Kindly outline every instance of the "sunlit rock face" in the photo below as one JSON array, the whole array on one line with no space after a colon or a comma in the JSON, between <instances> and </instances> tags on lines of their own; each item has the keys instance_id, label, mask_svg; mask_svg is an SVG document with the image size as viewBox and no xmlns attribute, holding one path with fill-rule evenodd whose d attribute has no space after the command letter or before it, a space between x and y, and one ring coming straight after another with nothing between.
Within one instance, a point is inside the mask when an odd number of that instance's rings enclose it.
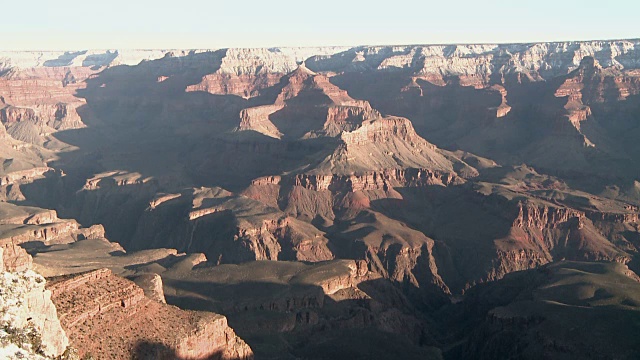
<instances>
[{"instance_id":1,"label":"sunlit rock face","mask_svg":"<svg viewBox=\"0 0 640 360\"><path fill-rule=\"evenodd\" d=\"M0 301L2 329L0 335L2 342L0 353L7 358L22 358L39 359L50 358L61 355L67 348L69 341L59 321L56 308L51 300L51 291L45 289L45 279L40 275L29 269L17 271L6 267L6 264L15 264L15 253L8 252L6 248L2 251L3 262L5 266L0 273ZM31 257L25 252L22 257Z\"/></svg>"}]
</instances>

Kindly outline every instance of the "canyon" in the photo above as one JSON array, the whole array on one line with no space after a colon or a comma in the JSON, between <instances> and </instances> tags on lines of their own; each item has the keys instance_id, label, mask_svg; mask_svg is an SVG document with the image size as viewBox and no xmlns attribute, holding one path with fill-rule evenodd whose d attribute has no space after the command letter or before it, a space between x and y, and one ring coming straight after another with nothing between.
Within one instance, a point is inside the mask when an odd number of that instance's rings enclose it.
<instances>
[{"instance_id":1,"label":"canyon","mask_svg":"<svg viewBox=\"0 0 640 360\"><path fill-rule=\"evenodd\" d=\"M640 264L640 146L640 40L557 42L556 43L187 50L104 50L53 52L0 52L0 246L5 274L23 274L38 286L23 285L44 301L42 317L55 321L55 330L35 326L54 351L40 356L59 356L67 349L95 358L262 359L394 358L415 359L599 358L634 359L640 352L631 339L640 332L637 324ZM571 335L571 329L590 327L598 334Z\"/></svg>"}]
</instances>

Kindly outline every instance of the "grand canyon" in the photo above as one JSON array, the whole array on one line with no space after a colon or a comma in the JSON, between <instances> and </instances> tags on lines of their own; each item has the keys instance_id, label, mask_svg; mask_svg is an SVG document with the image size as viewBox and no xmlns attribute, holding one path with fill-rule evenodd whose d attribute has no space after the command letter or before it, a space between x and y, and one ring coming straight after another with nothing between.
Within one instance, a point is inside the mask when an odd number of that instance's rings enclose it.
<instances>
[{"instance_id":1,"label":"grand canyon","mask_svg":"<svg viewBox=\"0 0 640 360\"><path fill-rule=\"evenodd\" d=\"M0 356L35 359L576 359L640 359L640 39L551 43L160 50L0 51L0 315Z\"/></svg>"}]
</instances>

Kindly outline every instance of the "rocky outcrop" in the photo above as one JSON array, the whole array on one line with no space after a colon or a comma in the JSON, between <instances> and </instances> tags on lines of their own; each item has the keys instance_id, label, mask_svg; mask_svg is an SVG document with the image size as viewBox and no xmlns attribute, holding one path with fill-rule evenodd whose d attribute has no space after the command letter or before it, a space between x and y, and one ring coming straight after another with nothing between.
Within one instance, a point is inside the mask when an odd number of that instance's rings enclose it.
<instances>
[{"instance_id":1,"label":"rocky outcrop","mask_svg":"<svg viewBox=\"0 0 640 360\"><path fill-rule=\"evenodd\" d=\"M513 223L514 227L538 229L540 230L554 228L566 223L572 219L577 219L578 228L585 216L582 212L569 208L565 208L546 206L541 207L534 204L525 202L526 203L518 202L518 213Z\"/></svg>"},{"instance_id":2,"label":"rocky outcrop","mask_svg":"<svg viewBox=\"0 0 640 360\"><path fill-rule=\"evenodd\" d=\"M61 355L66 349L68 345L68 339L60 324L55 307L51 300L51 292L45 289L45 278L31 270L32 258L21 248L14 245L0 247L0 310L2 314L0 318L0 338L2 342L0 353L5 354L4 349L8 348L8 344L14 343L18 338L22 343L14 344L18 347L13 351L17 353L46 355L51 357Z\"/></svg>"},{"instance_id":3,"label":"rocky outcrop","mask_svg":"<svg viewBox=\"0 0 640 360\"><path fill-rule=\"evenodd\" d=\"M0 186L4 186L18 182L32 181L33 180L41 177L47 174L52 174L56 171L49 167L35 167L25 170L13 171L4 175L0 175Z\"/></svg>"},{"instance_id":4,"label":"rocky outcrop","mask_svg":"<svg viewBox=\"0 0 640 360\"><path fill-rule=\"evenodd\" d=\"M266 105L244 109L240 113L240 122L237 129L238 131L251 130L257 131L265 135L276 138L281 138L283 134L276 127L269 118L272 114L280 110L285 106L282 105Z\"/></svg>"},{"instance_id":5,"label":"rocky outcrop","mask_svg":"<svg viewBox=\"0 0 640 360\"><path fill-rule=\"evenodd\" d=\"M374 121L368 122L354 131L342 134L341 138L347 145L363 145L367 143L382 143L387 142L396 137L410 144L414 144L425 141L416 134L410 121L397 117L387 117ZM435 145L428 144L427 148L436 149Z\"/></svg>"},{"instance_id":6,"label":"rocky outcrop","mask_svg":"<svg viewBox=\"0 0 640 360\"><path fill-rule=\"evenodd\" d=\"M153 198L149 204L149 209L154 209L158 206L164 202L172 200L180 197L182 195L178 193L176 194L158 194Z\"/></svg>"},{"instance_id":7,"label":"rocky outcrop","mask_svg":"<svg viewBox=\"0 0 640 360\"><path fill-rule=\"evenodd\" d=\"M162 279L160 275L153 273L150 274L144 274L135 276L132 280L140 287L144 290L144 295L151 299L163 303L167 303L164 295Z\"/></svg>"},{"instance_id":8,"label":"rocky outcrop","mask_svg":"<svg viewBox=\"0 0 640 360\"><path fill-rule=\"evenodd\" d=\"M357 260L353 261L348 261L346 265L349 269L349 273L341 274L337 276L321 279L314 284L320 286L326 295L331 295L341 290L357 287L359 283L368 279L369 271L367 263L365 260Z\"/></svg>"},{"instance_id":9,"label":"rocky outcrop","mask_svg":"<svg viewBox=\"0 0 640 360\"><path fill-rule=\"evenodd\" d=\"M511 105L510 107L507 103L507 91L503 86L496 84L491 87L492 90L496 91L500 94L502 98L501 102L499 106L495 108L490 109L495 110L497 118L506 117L504 116L508 115L511 110Z\"/></svg>"},{"instance_id":10,"label":"rocky outcrop","mask_svg":"<svg viewBox=\"0 0 640 360\"><path fill-rule=\"evenodd\" d=\"M25 271L31 269L33 262L32 258L23 248L16 244L4 244L0 249L2 252L2 259L1 259L4 271L15 272Z\"/></svg>"},{"instance_id":11,"label":"rocky outcrop","mask_svg":"<svg viewBox=\"0 0 640 360\"><path fill-rule=\"evenodd\" d=\"M103 226L99 224L93 225L88 228L81 228L76 231L76 240L93 239L98 239L105 238L105 230Z\"/></svg>"},{"instance_id":12,"label":"rocky outcrop","mask_svg":"<svg viewBox=\"0 0 640 360\"><path fill-rule=\"evenodd\" d=\"M4 227L9 231L5 231L0 234L0 244L8 245L9 244L18 244L29 241L41 241L50 243L58 240L63 242L67 241L75 236L80 225L74 220L58 220L51 223L45 223L36 225L12 224Z\"/></svg>"},{"instance_id":13,"label":"rocky outcrop","mask_svg":"<svg viewBox=\"0 0 640 360\"><path fill-rule=\"evenodd\" d=\"M104 238L104 228L100 225L95 225L88 228L83 228L74 220L58 219L56 211L37 208L17 206L7 203L0 203L0 214L3 218L0 222L0 248L4 251L3 256L4 264L7 271L24 271L31 268L32 262L31 256L20 245L29 242L41 242L45 245L71 243L77 240Z\"/></svg>"},{"instance_id":14,"label":"rocky outcrop","mask_svg":"<svg viewBox=\"0 0 640 360\"><path fill-rule=\"evenodd\" d=\"M2 291L0 295L1 310L3 315L1 320L3 328L0 332L0 337L5 342L11 343L13 339L19 338L20 334L31 341L25 345L24 343L21 347L31 353L52 356L57 356L62 354L68 346L68 339L58 319L56 309L51 300L51 292L45 289L45 279L32 270L17 272L0 272L0 287Z\"/></svg>"},{"instance_id":15,"label":"rocky outcrop","mask_svg":"<svg viewBox=\"0 0 640 360\"><path fill-rule=\"evenodd\" d=\"M79 350L81 356L92 354L96 356L107 355L116 358L150 358L167 359L172 357L201 359L216 356L222 359L252 359L252 351L228 326L225 317L216 314L186 311L147 298L142 289L130 281L116 276L106 269L102 269L69 278L54 279L47 285L53 294L53 300L58 309L62 325L69 335L71 344Z\"/></svg>"},{"instance_id":16,"label":"rocky outcrop","mask_svg":"<svg viewBox=\"0 0 640 360\"><path fill-rule=\"evenodd\" d=\"M187 87L186 92L201 91L219 95L236 95L247 99L260 95L261 91L277 84L283 76L295 70L300 62L311 56L319 53L330 54L343 50L345 48L329 47L325 48L296 48L244 49L225 49L222 57L220 67L215 73L205 75L199 83Z\"/></svg>"}]
</instances>

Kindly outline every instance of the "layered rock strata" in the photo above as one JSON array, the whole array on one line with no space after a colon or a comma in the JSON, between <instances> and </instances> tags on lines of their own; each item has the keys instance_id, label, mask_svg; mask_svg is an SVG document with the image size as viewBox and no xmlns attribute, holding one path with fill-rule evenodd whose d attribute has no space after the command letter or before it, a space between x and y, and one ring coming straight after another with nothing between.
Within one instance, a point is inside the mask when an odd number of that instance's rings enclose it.
<instances>
[{"instance_id":1,"label":"layered rock strata","mask_svg":"<svg viewBox=\"0 0 640 360\"><path fill-rule=\"evenodd\" d=\"M62 325L69 335L71 344L80 350L81 356L90 355L100 358L124 358L163 359L184 358L203 359L207 358L234 359L249 359L253 357L251 349L228 326L225 317L211 313L185 311L147 298L142 289L130 281L116 276L106 269L102 269L69 278L54 279L47 285L53 294L53 300L59 310Z\"/></svg>"}]
</instances>

